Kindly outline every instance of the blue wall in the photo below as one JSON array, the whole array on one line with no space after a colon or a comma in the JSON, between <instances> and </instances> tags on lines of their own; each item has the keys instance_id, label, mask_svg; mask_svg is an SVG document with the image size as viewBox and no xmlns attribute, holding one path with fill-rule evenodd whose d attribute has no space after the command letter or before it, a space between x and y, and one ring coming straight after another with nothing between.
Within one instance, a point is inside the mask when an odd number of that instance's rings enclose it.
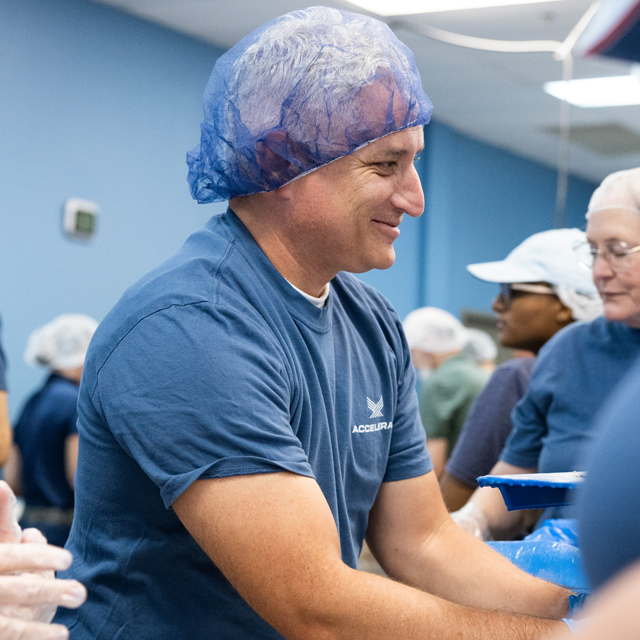
<instances>
[{"instance_id":1,"label":"blue wall","mask_svg":"<svg viewBox=\"0 0 640 640\"><path fill-rule=\"evenodd\" d=\"M29 331L63 312L82 312L101 320L129 284L178 248L186 236L225 205L198 206L190 199L186 183L185 152L198 142L202 92L220 50L106 7L81 0L3 0L0 6L0 204L2 243L0 253L0 310L4 324L2 339L9 361L10 403L13 417L28 392L38 383L43 374L24 365L22 355ZM470 139L434 121L427 129L427 146L419 165L428 205L424 217L404 220L396 246L398 260L392 269L365 274L361 277L383 291L402 315L423 304L439 305L457 314L463 307L488 311L495 287L475 281L463 268L469 262L501 258L527 235L553 226L555 171ZM102 210L96 239L90 243L68 241L61 234L61 207L69 196L96 201ZM570 224L583 225L582 214L594 185L574 179L570 186Z\"/></svg>"}]
</instances>

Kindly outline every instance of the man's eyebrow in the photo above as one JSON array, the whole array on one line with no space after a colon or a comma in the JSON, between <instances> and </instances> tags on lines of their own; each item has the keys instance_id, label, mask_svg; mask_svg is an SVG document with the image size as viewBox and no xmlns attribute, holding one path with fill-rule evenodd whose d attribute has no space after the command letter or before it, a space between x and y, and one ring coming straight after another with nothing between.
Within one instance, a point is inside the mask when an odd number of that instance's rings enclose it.
<instances>
[{"instance_id":1,"label":"man's eyebrow","mask_svg":"<svg viewBox=\"0 0 640 640\"><path fill-rule=\"evenodd\" d=\"M380 152L380 156L391 159L397 159L409 154L409 150L404 148L391 148ZM421 148L417 150L415 154L416 156L424 150L424 145Z\"/></svg>"}]
</instances>

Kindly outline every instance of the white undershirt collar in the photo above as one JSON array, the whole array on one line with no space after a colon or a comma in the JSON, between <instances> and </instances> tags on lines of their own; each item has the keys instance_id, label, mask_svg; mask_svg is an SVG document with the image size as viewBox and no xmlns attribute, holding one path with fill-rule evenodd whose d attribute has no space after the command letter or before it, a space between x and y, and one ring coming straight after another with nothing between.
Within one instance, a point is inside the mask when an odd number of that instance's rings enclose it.
<instances>
[{"instance_id":1,"label":"white undershirt collar","mask_svg":"<svg viewBox=\"0 0 640 640\"><path fill-rule=\"evenodd\" d=\"M315 306L322 309L325 305L329 295L330 289L330 285L328 282L326 285L324 291L320 297L315 297L308 294L297 287L287 280L292 287L305 298Z\"/></svg>"}]
</instances>

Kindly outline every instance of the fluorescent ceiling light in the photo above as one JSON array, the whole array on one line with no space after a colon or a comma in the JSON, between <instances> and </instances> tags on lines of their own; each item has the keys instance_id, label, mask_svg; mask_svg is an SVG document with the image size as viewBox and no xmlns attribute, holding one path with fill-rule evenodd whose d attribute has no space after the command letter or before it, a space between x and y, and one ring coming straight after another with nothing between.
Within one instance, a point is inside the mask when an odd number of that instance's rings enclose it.
<instances>
[{"instance_id":1,"label":"fluorescent ceiling light","mask_svg":"<svg viewBox=\"0 0 640 640\"><path fill-rule=\"evenodd\" d=\"M621 106L640 104L640 80L636 74L632 75L550 82L544 84L545 92L579 107L587 108L594 107Z\"/></svg>"},{"instance_id":2,"label":"fluorescent ceiling light","mask_svg":"<svg viewBox=\"0 0 640 640\"><path fill-rule=\"evenodd\" d=\"M543 2L552 2L560 0L347 0L351 3L381 16L393 16L447 11L512 5L529 4Z\"/></svg>"}]
</instances>

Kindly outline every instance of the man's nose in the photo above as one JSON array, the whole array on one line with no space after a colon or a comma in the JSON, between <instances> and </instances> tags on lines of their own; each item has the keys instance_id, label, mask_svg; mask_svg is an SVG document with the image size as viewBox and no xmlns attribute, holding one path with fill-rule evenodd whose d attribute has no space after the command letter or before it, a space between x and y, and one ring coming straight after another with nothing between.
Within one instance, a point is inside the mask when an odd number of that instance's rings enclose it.
<instances>
[{"instance_id":1,"label":"man's nose","mask_svg":"<svg viewBox=\"0 0 640 640\"><path fill-rule=\"evenodd\" d=\"M424 212L424 195L420 179L415 166L411 164L403 178L399 183L392 198L392 204L412 217L418 217Z\"/></svg>"},{"instance_id":2,"label":"man's nose","mask_svg":"<svg viewBox=\"0 0 640 640\"><path fill-rule=\"evenodd\" d=\"M506 306L502 294L499 294L494 300L492 304L492 309L495 313L499 313L505 310Z\"/></svg>"}]
</instances>

